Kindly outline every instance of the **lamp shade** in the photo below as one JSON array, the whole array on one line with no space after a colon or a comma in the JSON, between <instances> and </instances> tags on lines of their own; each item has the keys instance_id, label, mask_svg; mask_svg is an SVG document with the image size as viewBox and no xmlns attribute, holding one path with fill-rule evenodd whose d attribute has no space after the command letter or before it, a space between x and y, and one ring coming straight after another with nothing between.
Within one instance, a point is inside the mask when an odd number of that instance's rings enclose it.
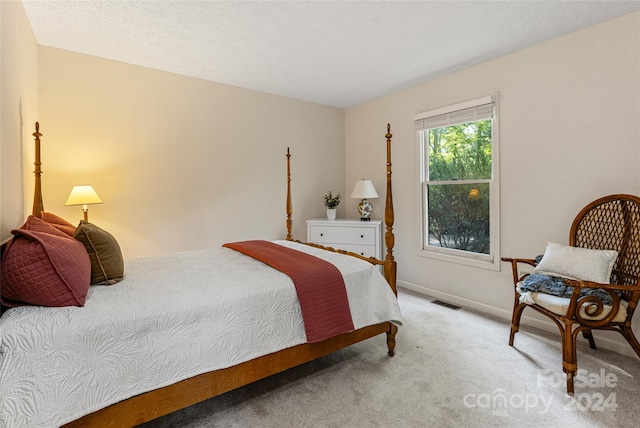
<instances>
[{"instance_id":1,"label":"lamp shade","mask_svg":"<svg viewBox=\"0 0 640 428\"><path fill-rule=\"evenodd\" d=\"M103 204L102 201L93 188L89 185L81 185L79 186L74 186L65 204L66 206L77 205Z\"/></svg>"},{"instance_id":2,"label":"lamp shade","mask_svg":"<svg viewBox=\"0 0 640 428\"><path fill-rule=\"evenodd\" d=\"M365 179L356 181L354 188L351 195L351 198L358 199L363 199L378 198L378 195L371 181Z\"/></svg>"}]
</instances>

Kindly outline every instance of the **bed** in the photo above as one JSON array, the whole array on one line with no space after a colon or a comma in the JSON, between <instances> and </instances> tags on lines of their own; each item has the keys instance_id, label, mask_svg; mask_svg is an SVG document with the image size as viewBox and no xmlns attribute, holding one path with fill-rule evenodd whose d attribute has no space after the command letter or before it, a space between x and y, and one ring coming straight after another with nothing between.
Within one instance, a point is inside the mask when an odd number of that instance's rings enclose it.
<instances>
[{"instance_id":1,"label":"bed","mask_svg":"<svg viewBox=\"0 0 640 428\"><path fill-rule=\"evenodd\" d=\"M386 259L380 260L294 240L292 232L291 174L289 149L286 156L287 169L286 240L258 243L276 251L281 261L281 251L330 264L342 277L352 323L349 328L316 335L310 330L309 321L301 309L306 303L290 276L233 248L217 248L177 253L161 257L134 259L126 263L124 280L112 286L90 286L83 306L46 307L38 306L3 307L0 322L0 426L135 426L312 360L363 340L385 333L388 355L394 356L396 331L402 320L395 296L396 263L393 256L394 247L390 125L387 125L386 141L387 159L386 167L387 189L385 209ZM40 180L40 131L36 123L36 177L33 216L38 217L44 212Z\"/></svg>"}]
</instances>

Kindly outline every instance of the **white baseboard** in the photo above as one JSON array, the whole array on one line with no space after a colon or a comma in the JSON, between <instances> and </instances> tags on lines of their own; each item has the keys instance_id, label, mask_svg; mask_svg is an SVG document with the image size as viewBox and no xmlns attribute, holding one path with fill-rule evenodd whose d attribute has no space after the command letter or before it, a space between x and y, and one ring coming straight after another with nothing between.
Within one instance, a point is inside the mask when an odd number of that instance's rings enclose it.
<instances>
[{"instance_id":1,"label":"white baseboard","mask_svg":"<svg viewBox=\"0 0 640 428\"><path fill-rule=\"evenodd\" d=\"M507 310L450 294L423 286L399 280L398 279L397 286L411 291L438 299L464 307L472 309L504 319L510 322L512 315L511 310ZM597 346L628 356L637 357L634 351L624 339L620 336L620 340L613 340L614 334L609 334L605 337L597 334L601 332L594 332ZM559 334L557 326L551 321L544 320L524 315L526 312L521 316L521 325L531 326L546 331ZM507 334L505 340L509 339Z\"/></svg>"}]
</instances>

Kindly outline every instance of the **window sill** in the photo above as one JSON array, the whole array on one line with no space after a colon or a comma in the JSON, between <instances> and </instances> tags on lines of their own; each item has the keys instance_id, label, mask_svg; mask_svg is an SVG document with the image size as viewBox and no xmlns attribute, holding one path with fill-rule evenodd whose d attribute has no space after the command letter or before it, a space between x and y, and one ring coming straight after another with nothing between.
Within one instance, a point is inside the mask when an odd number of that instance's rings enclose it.
<instances>
[{"instance_id":1,"label":"window sill","mask_svg":"<svg viewBox=\"0 0 640 428\"><path fill-rule=\"evenodd\" d=\"M486 259L481 259L482 256L475 257L471 256L458 255L448 251L426 250L423 249L419 251L417 255L421 257L429 258L443 261L478 268L495 271L500 271L500 258L494 256L492 261L488 256L485 255Z\"/></svg>"}]
</instances>

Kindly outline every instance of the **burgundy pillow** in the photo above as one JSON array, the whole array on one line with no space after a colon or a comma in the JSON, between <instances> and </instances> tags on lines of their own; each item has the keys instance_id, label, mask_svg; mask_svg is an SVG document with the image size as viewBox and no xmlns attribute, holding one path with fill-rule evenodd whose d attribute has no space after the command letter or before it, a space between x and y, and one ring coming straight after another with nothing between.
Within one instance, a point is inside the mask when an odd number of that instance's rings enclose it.
<instances>
[{"instance_id":1,"label":"burgundy pillow","mask_svg":"<svg viewBox=\"0 0 640 428\"><path fill-rule=\"evenodd\" d=\"M56 236L65 237L71 237L74 235L69 235L65 232L56 227L45 220L34 216L30 215L25 223L21 226L19 230L28 230L36 232L41 232L51 234Z\"/></svg>"},{"instance_id":2,"label":"burgundy pillow","mask_svg":"<svg viewBox=\"0 0 640 428\"><path fill-rule=\"evenodd\" d=\"M2 287L0 299L5 306L33 305L46 306L83 306L89 288L91 269L89 258L83 244L36 217L31 216L21 229L12 230L14 237L7 247L3 256L1 274Z\"/></svg>"},{"instance_id":3,"label":"burgundy pillow","mask_svg":"<svg viewBox=\"0 0 640 428\"><path fill-rule=\"evenodd\" d=\"M62 231L73 238L73 236L76 228L77 227L60 217L52 213L46 212L42 212L42 220L43 220L53 226L57 229Z\"/></svg>"}]
</instances>

